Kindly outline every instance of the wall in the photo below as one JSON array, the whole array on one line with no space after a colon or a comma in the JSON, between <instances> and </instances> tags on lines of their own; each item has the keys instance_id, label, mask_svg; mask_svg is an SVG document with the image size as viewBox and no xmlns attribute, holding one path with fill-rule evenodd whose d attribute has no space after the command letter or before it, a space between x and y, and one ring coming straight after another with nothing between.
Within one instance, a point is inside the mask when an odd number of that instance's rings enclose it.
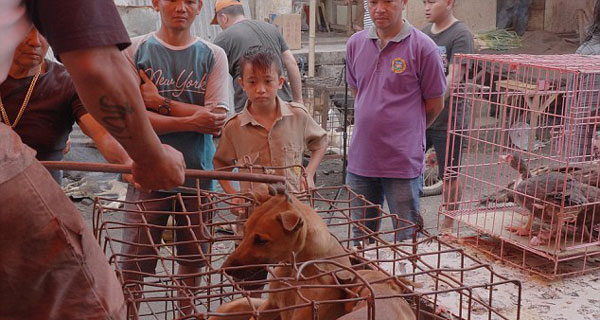
<instances>
[{"instance_id":1,"label":"wall","mask_svg":"<svg viewBox=\"0 0 600 320\"><path fill-rule=\"evenodd\" d=\"M255 0L255 5L254 9L255 13L254 19L261 21L268 21L271 14L279 14L292 13L292 0Z\"/></svg>"},{"instance_id":2,"label":"wall","mask_svg":"<svg viewBox=\"0 0 600 320\"><path fill-rule=\"evenodd\" d=\"M485 32L496 29L496 11L497 5L495 0L458 0L455 6L455 16L460 20L464 21L470 28L472 32L477 33ZM415 26L420 29L426 25L427 23L424 16L424 5L422 0L408 0L407 7L405 11L405 14L408 21Z\"/></svg>"}]
</instances>

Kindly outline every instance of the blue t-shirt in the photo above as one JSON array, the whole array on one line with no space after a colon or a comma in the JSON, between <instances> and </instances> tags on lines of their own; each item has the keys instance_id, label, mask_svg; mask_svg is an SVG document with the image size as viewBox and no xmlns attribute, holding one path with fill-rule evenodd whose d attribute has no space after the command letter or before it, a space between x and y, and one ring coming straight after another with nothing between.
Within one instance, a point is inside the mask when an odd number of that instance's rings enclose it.
<instances>
[{"instance_id":1,"label":"blue t-shirt","mask_svg":"<svg viewBox=\"0 0 600 320\"><path fill-rule=\"evenodd\" d=\"M167 44L152 33L132 39L132 47L125 52L136 70L143 70L158 89L160 95L175 101L201 106L222 105L227 106L228 96L227 87L221 84L226 83L228 73L226 56L222 49L214 45L199 39L185 46L174 46ZM176 132L159 135L161 142L169 145L183 153L187 168L194 169L213 170L212 159L215 152L215 148L212 135L195 132ZM215 186L212 180L201 181L201 189L213 190ZM195 187L195 180L186 180L186 186Z\"/></svg>"}]
</instances>

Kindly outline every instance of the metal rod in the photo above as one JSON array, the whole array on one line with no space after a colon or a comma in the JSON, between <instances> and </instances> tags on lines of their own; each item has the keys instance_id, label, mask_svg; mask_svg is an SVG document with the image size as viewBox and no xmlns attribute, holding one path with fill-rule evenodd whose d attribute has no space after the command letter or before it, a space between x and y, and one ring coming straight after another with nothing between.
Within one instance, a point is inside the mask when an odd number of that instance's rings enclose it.
<instances>
[{"instance_id":1,"label":"metal rod","mask_svg":"<svg viewBox=\"0 0 600 320\"><path fill-rule=\"evenodd\" d=\"M214 171L210 171L194 169L185 169L185 175L187 178L206 179L229 180L254 182L273 183L285 183L285 177L265 174L245 173L241 173ZM42 161L41 163L48 169L78 171L131 174L131 167L127 165L103 163L78 162L60 161Z\"/></svg>"},{"instance_id":2,"label":"metal rod","mask_svg":"<svg viewBox=\"0 0 600 320\"><path fill-rule=\"evenodd\" d=\"M309 65L308 74L309 77L315 77L315 44L317 16L317 0L311 0L309 7L309 37L308 60Z\"/></svg>"}]
</instances>

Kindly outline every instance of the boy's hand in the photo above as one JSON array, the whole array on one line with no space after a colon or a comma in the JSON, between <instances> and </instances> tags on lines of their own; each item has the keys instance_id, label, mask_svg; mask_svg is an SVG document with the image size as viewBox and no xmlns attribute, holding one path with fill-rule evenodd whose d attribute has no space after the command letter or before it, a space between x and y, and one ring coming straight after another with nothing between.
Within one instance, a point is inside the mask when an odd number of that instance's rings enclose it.
<instances>
[{"instance_id":1,"label":"boy's hand","mask_svg":"<svg viewBox=\"0 0 600 320\"><path fill-rule=\"evenodd\" d=\"M305 179L301 177L301 186L302 190L300 191L309 191L316 188L314 181L314 172L313 174L309 173L307 173L307 175L306 179Z\"/></svg>"},{"instance_id":2,"label":"boy's hand","mask_svg":"<svg viewBox=\"0 0 600 320\"><path fill-rule=\"evenodd\" d=\"M158 108L160 104L164 103L164 98L160 95L157 88L154 84L148 77L144 71L140 69L139 73L142 83L140 86L140 91L146 107L154 110Z\"/></svg>"},{"instance_id":3,"label":"boy's hand","mask_svg":"<svg viewBox=\"0 0 600 320\"><path fill-rule=\"evenodd\" d=\"M246 203L245 199L238 197L231 199L232 204L232 208L230 211L230 212L238 217L240 217L246 212L246 208L245 207L241 207L239 206L245 203Z\"/></svg>"},{"instance_id":4,"label":"boy's hand","mask_svg":"<svg viewBox=\"0 0 600 320\"><path fill-rule=\"evenodd\" d=\"M225 122L227 115L223 113L216 113L206 109L207 108L199 108L193 115L186 118L186 122L192 130L190 131L194 131L202 133L216 135L220 134L220 132Z\"/></svg>"}]
</instances>

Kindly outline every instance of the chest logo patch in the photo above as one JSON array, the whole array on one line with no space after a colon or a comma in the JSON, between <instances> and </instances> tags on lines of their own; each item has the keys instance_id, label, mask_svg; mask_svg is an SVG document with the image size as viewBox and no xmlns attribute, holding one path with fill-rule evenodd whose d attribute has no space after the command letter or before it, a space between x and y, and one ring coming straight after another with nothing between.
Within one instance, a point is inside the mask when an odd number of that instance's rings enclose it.
<instances>
[{"instance_id":1,"label":"chest logo patch","mask_svg":"<svg viewBox=\"0 0 600 320\"><path fill-rule=\"evenodd\" d=\"M392 71L395 73L399 74L403 73L406 69L406 62L404 59L400 58L395 58L392 62Z\"/></svg>"}]
</instances>

